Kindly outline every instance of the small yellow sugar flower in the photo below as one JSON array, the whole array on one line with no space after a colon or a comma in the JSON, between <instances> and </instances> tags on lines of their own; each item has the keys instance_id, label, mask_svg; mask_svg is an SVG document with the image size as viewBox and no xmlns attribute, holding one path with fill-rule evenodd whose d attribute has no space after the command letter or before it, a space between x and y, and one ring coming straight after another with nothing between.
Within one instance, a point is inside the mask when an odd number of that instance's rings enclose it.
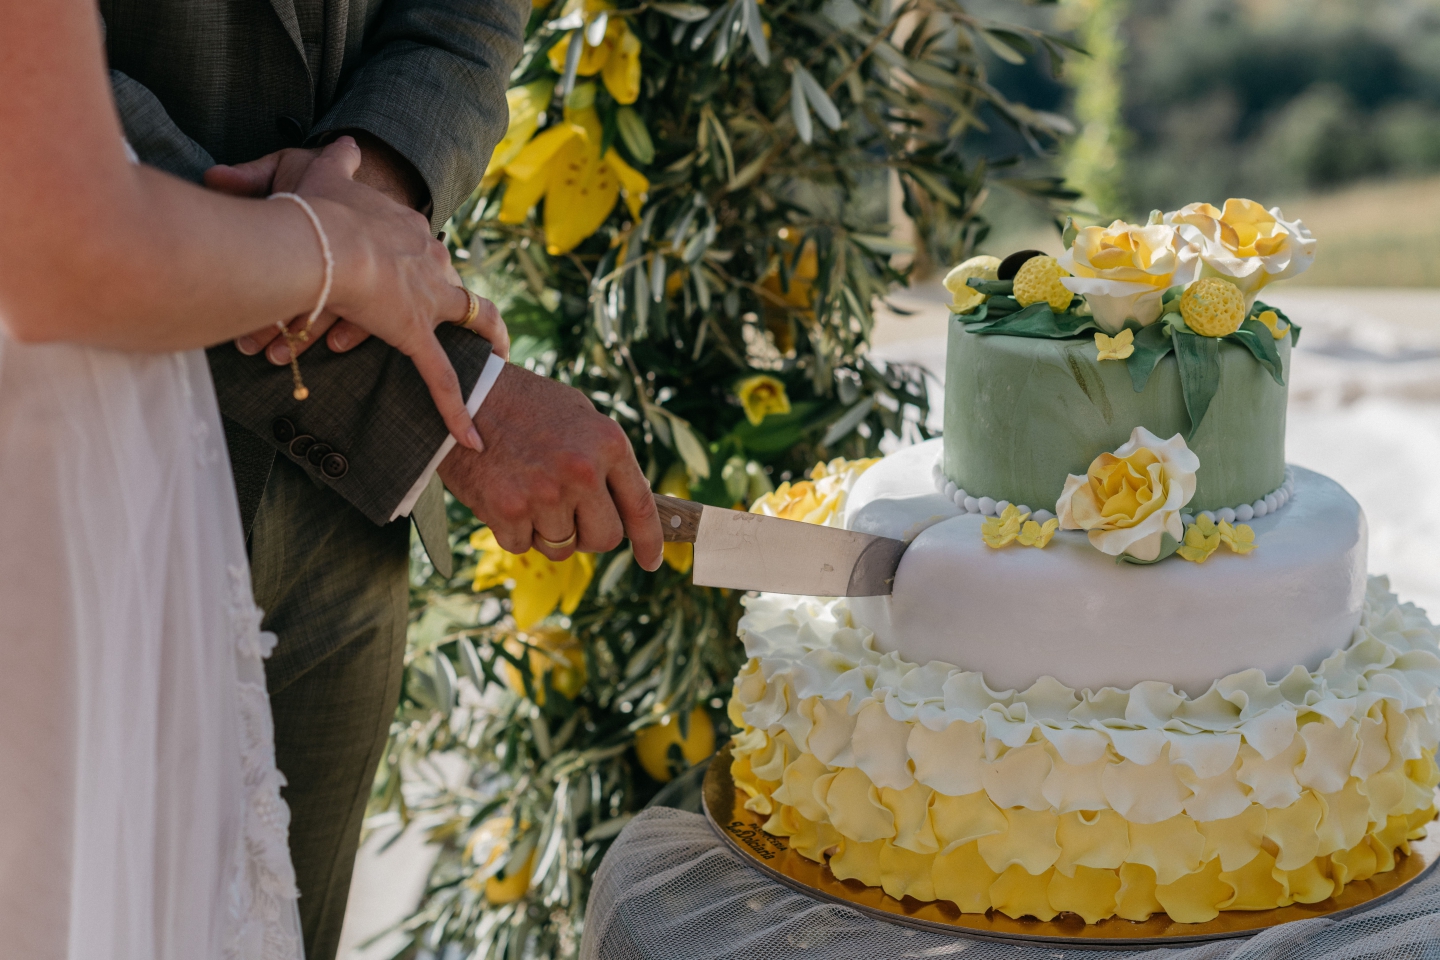
<instances>
[{"instance_id":1,"label":"small yellow sugar flower","mask_svg":"<svg viewBox=\"0 0 1440 960\"><path fill-rule=\"evenodd\" d=\"M1022 307L1046 301L1054 312L1058 313L1068 308L1075 294L1060 283L1061 279L1070 276L1059 264L1055 257L1037 256L1025 261L1014 278L1013 296Z\"/></svg>"},{"instance_id":2,"label":"small yellow sugar flower","mask_svg":"<svg viewBox=\"0 0 1440 960\"><path fill-rule=\"evenodd\" d=\"M1016 540L1021 532L1022 523L1029 517L1029 513L1023 513L1014 505L1010 505L997 517L987 518L982 525L982 538L987 545L993 548L1001 548Z\"/></svg>"},{"instance_id":3,"label":"small yellow sugar flower","mask_svg":"<svg viewBox=\"0 0 1440 960\"><path fill-rule=\"evenodd\" d=\"M1255 318L1269 329L1274 339L1278 340L1283 338L1290 330L1289 324L1279 318L1275 310L1265 310Z\"/></svg>"},{"instance_id":4,"label":"small yellow sugar flower","mask_svg":"<svg viewBox=\"0 0 1440 960\"><path fill-rule=\"evenodd\" d=\"M772 376L761 374L744 379L736 386L736 392L749 422L758 426L769 414L785 414L792 410L783 382Z\"/></svg>"},{"instance_id":5,"label":"small yellow sugar flower","mask_svg":"<svg viewBox=\"0 0 1440 960\"><path fill-rule=\"evenodd\" d=\"M1058 527L1059 522L1058 518L1052 518L1041 524L1033 520L1025 521L1016 539L1022 545L1042 549L1049 543Z\"/></svg>"},{"instance_id":6,"label":"small yellow sugar flower","mask_svg":"<svg viewBox=\"0 0 1440 960\"><path fill-rule=\"evenodd\" d=\"M1116 360L1124 360L1134 354L1134 330L1126 327L1113 337L1101 332L1095 332L1095 342L1097 349L1097 361Z\"/></svg>"},{"instance_id":7,"label":"small yellow sugar flower","mask_svg":"<svg viewBox=\"0 0 1440 960\"><path fill-rule=\"evenodd\" d=\"M1196 334L1206 337L1223 337L1235 332L1241 326L1246 314L1245 297L1236 285L1217 277L1208 277L1196 281L1186 289L1180 300L1180 312L1187 326Z\"/></svg>"},{"instance_id":8,"label":"small yellow sugar flower","mask_svg":"<svg viewBox=\"0 0 1440 960\"><path fill-rule=\"evenodd\" d=\"M1257 545L1253 528L1245 524L1233 525L1221 519L1218 528L1221 541L1235 553L1245 555L1254 550Z\"/></svg>"},{"instance_id":9,"label":"small yellow sugar flower","mask_svg":"<svg viewBox=\"0 0 1440 960\"><path fill-rule=\"evenodd\" d=\"M1197 563L1202 563L1212 555L1221 543L1221 533L1212 520L1202 514L1196 517L1194 522L1187 527L1182 545L1176 551L1183 559Z\"/></svg>"}]
</instances>

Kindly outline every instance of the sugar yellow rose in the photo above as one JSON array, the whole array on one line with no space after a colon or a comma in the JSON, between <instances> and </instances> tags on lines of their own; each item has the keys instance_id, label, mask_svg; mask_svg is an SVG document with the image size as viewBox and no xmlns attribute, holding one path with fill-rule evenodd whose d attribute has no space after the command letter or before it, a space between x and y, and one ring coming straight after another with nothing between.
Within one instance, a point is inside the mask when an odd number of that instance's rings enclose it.
<instances>
[{"instance_id":1,"label":"sugar yellow rose","mask_svg":"<svg viewBox=\"0 0 1440 960\"><path fill-rule=\"evenodd\" d=\"M1244 294L1247 311L1260 290L1270 283L1298 275L1313 264L1317 242L1300 220L1284 221L1278 206L1267 210L1252 200L1230 198L1222 211L1207 203L1194 203L1164 215L1164 222L1174 226L1184 241L1196 248L1201 263L1200 276L1218 276L1233 282Z\"/></svg>"},{"instance_id":2,"label":"sugar yellow rose","mask_svg":"<svg viewBox=\"0 0 1440 960\"><path fill-rule=\"evenodd\" d=\"M1199 460L1179 434L1164 441L1142 427L1135 427L1129 441L1112 453L1102 454L1091 463L1085 476L1069 475L1056 508L1060 528L1088 530L1091 545L1111 556L1126 554L1144 562L1159 558L1164 535L1168 533L1178 544L1185 534L1180 512L1194 495Z\"/></svg>"},{"instance_id":3,"label":"sugar yellow rose","mask_svg":"<svg viewBox=\"0 0 1440 960\"><path fill-rule=\"evenodd\" d=\"M1139 226L1116 220L1107 227L1093 226L1082 229L1076 236L1073 245L1059 259L1060 265L1071 275L1060 280L1067 289L1084 296L1098 325L1109 334L1119 331L1127 319L1133 319L1143 326L1153 323L1162 313L1162 295L1170 286L1187 283L1194 279L1198 263L1198 249L1182 240L1174 226L1163 224Z\"/></svg>"}]
</instances>

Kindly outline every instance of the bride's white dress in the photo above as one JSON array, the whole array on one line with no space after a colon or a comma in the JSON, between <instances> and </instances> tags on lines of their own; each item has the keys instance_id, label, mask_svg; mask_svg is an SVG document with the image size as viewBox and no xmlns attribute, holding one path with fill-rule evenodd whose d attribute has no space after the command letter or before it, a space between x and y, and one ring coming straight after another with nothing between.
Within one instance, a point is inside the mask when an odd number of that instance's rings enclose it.
<instances>
[{"instance_id":1,"label":"bride's white dress","mask_svg":"<svg viewBox=\"0 0 1440 960\"><path fill-rule=\"evenodd\" d=\"M65 345L20 345L0 335L0 955L31 960L292 960L303 956L287 842L288 810L282 802L262 662L275 638L259 630L228 460L208 369L201 352L145 356Z\"/></svg>"}]
</instances>

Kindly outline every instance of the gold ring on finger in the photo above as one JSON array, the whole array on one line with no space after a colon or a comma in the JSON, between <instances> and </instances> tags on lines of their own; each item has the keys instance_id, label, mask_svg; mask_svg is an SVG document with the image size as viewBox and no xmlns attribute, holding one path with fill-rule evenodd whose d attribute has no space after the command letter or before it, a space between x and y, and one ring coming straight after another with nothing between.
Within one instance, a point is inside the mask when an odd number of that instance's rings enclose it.
<instances>
[{"instance_id":1,"label":"gold ring on finger","mask_svg":"<svg viewBox=\"0 0 1440 960\"><path fill-rule=\"evenodd\" d=\"M473 292L466 288L461 288L467 296L468 307L465 315L457 324L462 327L478 333L473 325L477 318L480 310L480 298Z\"/></svg>"},{"instance_id":2,"label":"gold ring on finger","mask_svg":"<svg viewBox=\"0 0 1440 960\"><path fill-rule=\"evenodd\" d=\"M551 550L562 550L571 548L578 542L578 531L574 531L571 535L562 541L552 541L542 536L536 532L534 535L535 539L542 545Z\"/></svg>"}]
</instances>

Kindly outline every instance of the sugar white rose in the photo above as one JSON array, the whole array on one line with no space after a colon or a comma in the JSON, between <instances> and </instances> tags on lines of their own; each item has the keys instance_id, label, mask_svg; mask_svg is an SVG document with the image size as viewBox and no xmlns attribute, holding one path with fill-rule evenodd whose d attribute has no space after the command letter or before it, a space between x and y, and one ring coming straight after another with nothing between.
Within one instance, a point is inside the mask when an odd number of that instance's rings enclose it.
<instances>
[{"instance_id":1,"label":"sugar white rose","mask_svg":"<svg viewBox=\"0 0 1440 960\"><path fill-rule=\"evenodd\" d=\"M1092 546L1111 556L1126 554L1145 562L1159 558L1164 533L1169 533L1178 543L1185 536L1180 511L1193 498L1199 461L1179 434L1163 441L1143 427L1135 427L1129 441L1112 453L1103 453L1091 463L1085 476L1069 475L1055 509L1062 529L1087 529Z\"/></svg>"},{"instance_id":2,"label":"sugar white rose","mask_svg":"<svg viewBox=\"0 0 1440 960\"><path fill-rule=\"evenodd\" d=\"M1166 224L1135 225L1116 220L1107 227L1091 226L1079 231L1072 246L1058 261L1071 276L1060 280L1068 289L1085 297L1096 321L1104 331L1113 334L1122 328L1126 320L1132 318L1143 326L1151 324L1161 316L1163 291L1174 285L1188 283L1196 277L1199 249L1181 239L1173 226Z\"/></svg>"},{"instance_id":3,"label":"sugar white rose","mask_svg":"<svg viewBox=\"0 0 1440 960\"><path fill-rule=\"evenodd\" d=\"M1251 306L1260 290L1270 283L1299 275L1312 264L1315 256L1316 241L1301 220L1285 221L1278 207L1267 210L1253 200L1230 198L1222 211L1207 203L1193 203L1163 216L1164 223L1175 226L1181 237L1198 249L1201 266L1199 276L1219 276L1235 284L1245 296L1246 308Z\"/></svg>"}]
</instances>

